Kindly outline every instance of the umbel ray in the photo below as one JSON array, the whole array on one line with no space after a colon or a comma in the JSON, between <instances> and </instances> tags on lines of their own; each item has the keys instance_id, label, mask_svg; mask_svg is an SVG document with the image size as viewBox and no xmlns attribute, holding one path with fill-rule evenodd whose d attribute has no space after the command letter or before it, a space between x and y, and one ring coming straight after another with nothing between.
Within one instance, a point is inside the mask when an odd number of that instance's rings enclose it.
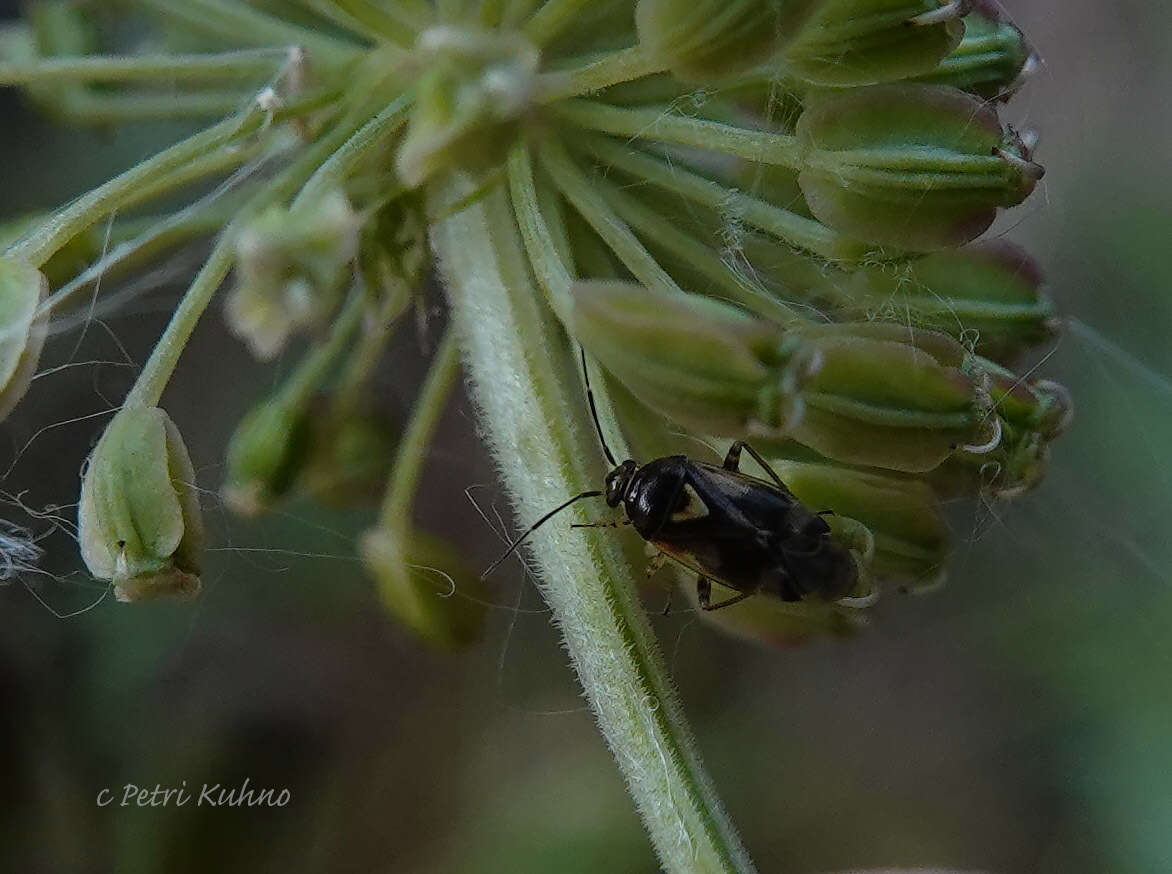
<instances>
[{"instance_id":1,"label":"umbel ray","mask_svg":"<svg viewBox=\"0 0 1172 874\"><path fill-rule=\"evenodd\" d=\"M744 440L733 442L721 467L679 455L658 458L641 465L630 458L618 464L603 435L583 353L582 360L591 414L606 458L613 467L604 479L604 489L583 491L542 516L511 542L505 552L484 571L486 578L536 530L580 499L603 497L610 508L622 507L628 523L664 556L697 573L697 590L700 607L707 611L729 606L759 593L791 602L812 598L849 604L860 599L849 598L859 581L858 567L849 549L833 540L831 528L823 517L833 511L810 512L795 496L765 459ZM741 451L747 451L770 477L768 481L740 472ZM715 605L710 601L712 580L739 593Z\"/></svg>"}]
</instances>

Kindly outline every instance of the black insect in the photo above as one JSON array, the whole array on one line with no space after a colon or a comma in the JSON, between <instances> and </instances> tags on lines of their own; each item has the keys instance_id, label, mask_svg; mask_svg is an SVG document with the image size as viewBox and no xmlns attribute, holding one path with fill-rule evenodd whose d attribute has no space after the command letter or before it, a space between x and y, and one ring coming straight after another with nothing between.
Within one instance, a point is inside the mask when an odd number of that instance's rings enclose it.
<instances>
[{"instance_id":1,"label":"black insect","mask_svg":"<svg viewBox=\"0 0 1172 874\"><path fill-rule=\"evenodd\" d=\"M609 507L623 507L627 520L644 539L660 550L650 569L658 568L665 556L696 572L699 603L704 610L716 610L757 594L770 594L790 603L814 596L828 602L849 596L858 580L856 565L848 549L830 539L831 529L822 516L831 512L811 513L793 494L765 459L743 440L733 443L721 467L676 455L656 459L641 466L629 459L619 464L605 442L588 378L586 384L592 414L606 458L614 466L605 479L605 489L582 492L540 518L510 544L506 552L483 573L486 577L541 525L579 499L604 496ZM746 450L769 475L772 482L739 471L741 451ZM711 604L711 580L740 593L722 602Z\"/></svg>"}]
</instances>

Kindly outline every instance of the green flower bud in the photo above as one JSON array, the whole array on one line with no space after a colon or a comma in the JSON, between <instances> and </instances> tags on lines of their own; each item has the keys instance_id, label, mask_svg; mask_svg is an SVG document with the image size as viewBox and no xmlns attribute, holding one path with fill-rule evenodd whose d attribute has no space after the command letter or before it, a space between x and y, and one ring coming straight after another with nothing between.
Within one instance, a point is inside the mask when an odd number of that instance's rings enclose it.
<instances>
[{"instance_id":1,"label":"green flower bud","mask_svg":"<svg viewBox=\"0 0 1172 874\"><path fill-rule=\"evenodd\" d=\"M308 460L302 474L302 485L308 494L332 503L346 505L377 500L390 473L392 459L397 442L397 433L387 418L372 410L362 408L339 411L326 399L319 398L311 419L310 450Z\"/></svg>"},{"instance_id":2,"label":"green flower bud","mask_svg":"<svg viewBox=\"0 0 1172 874\"><path fill-rule=\"evenodd\" d=\"M973 0L973 12L964 18L965 32L962 41L934 70L917 77L917 81L953 86L987 99L1009 99L1037 64L1037 58L1021 31L1007 18L997 4L988 0Z\"/></svg>"},{"instance_id":3,"label":"green flower bud","mask_svg":"<svg viewBox=\"0 0 1172 874\"><path fill-rule=\"evenodd\" d=\"M830 86L857 86L893 81L931 70L957 46L964 32L964 24L959 20L967 3L936 0L823 0L785 52L788 72L813 84Z\"/></svg>"},{"instance_id":4,"label":"green flower bud","mask_svg":"<svg viewBox=\"0 0 1172 874\"><path fill-rule=\"evenodd\" d=\"M1017 205L1032 191L1042 172L1014 130L1003 131L994 110L971 95L947 87L908 84L875 86L828 95L812 103L797 124L797 135L805 150L805 166L798 178L810 209L822 222L868 242L917 251L926 251L964 244L982 234L991 224L999 207Z\"/></svg>"},{"instance_id":5,"label":"green flower bud","mask_svg":"<svg viewBox=\"0 0 1172 874\"><path fill-rule=\"evenodd\" d=\"M80 548L86 565L96 578L113 581L115 596L122 601L135 601L170 595L188 597L198 593L203 530L193 467L178 429L163 410L156 407L126 407L113 418L90 457L83 479L78 515Z\"/></svg>"},{"instance_id":6,"label":"green flower bud","mask_svg":"<svg viewBox=\"0 0 1172 874\"><path fill-rule=\"evenodd\" d=\"M583 346L639 400L681 424L705 433L734 436L776 432L788 426L802 414L798 392L818 363L814 356L775 327L718 301L691 295L666 294L623 282L579 282L574 286L573 333Z\"/></svg>"},{"instance_id":7,"label":"green flower bud","mask_svg":"<svg viewBox=\"0 0 1172 874\"><path fill-rule=\"evenodd\" d=\"M48 312L38 314L39 307L48 290L48 284L44 275L28 264L13 258L0 256L0 421L4 420L25 394L35 373L41 350L48 331Z\"/></svg>"},{"instance_id":8,"label":"green flower bud","mask_svg":"<svg viewBox=\"0 0 1172 874\"><path fill-rule=\"evenodd\" d=\"M823 456L838 462L909 472L934 470L960 446L969 445L988 451L996 445L996 424L988 415L987 377L956 341L946 335L890 324L866 323L803 327L794 331L817 350L822 364L803 385L804 416L791 427L790 436Z\"/></svg>"},{"instance_id":9,"label":"green flower bud","mask_svg":"<svg viewBox=\"0 0 1172 874\"><path fill-rule=\"evenodd\" d=\"M743 639L776 647L798 645L812 638L827 636L848 636L856 633L867 625L866 618L862 611L816 602L785 603L779 599L762 596L754 597L716 611L700 611L693 576L684 581L683 588L693 608L702 621L724 632ZM713 598L726 596L724 591L715 585Z\"/></svg>"},{"instance_id":10,"label":"green flower bud","mask_svg":"<svg viewBox=\"0 0 1172 874\"><path fill-rule=\"evenodd\" d=\"M1047 470L1051 453L1050 445L1068 426L1073 417L1073 405L1068 391L1058 383L1048 380L1026 382L991 363L984 363L991 374L990 396L996 412L995 418L1001 434L999 445L991 452L978 454L966 451L959 452L931 476L932 485L944 496L980 494L996 499L1010 499L1031 490L1040 484Z\"/></svg>"},{"instance_id":11,"label":"green flower bud","mask_svg":"<svg viewBox=\"0 0 1172 874\"><path fill-rule=\"evenodd\" d=\"M501 164L519 134L521 118L530 110L535 92L539 55L535 47L519 36L440 26L422 32L415 49L424 71L419 80L417 95L407 130L396 156L396 169L405 186L416 188L438 171L453 167L475 170L487 169Z\"/></svg>"},{"instance_id":12,"label":"green flower bud","mask_svg":"<svg viewBox=\"0 0 1172 874\"><path fill-rule=\"evenodd\" d=\"M849 316L899 321L948 333L978 352L996 360L1012 360L1034 346L1054 338L1058 323L1052 302L1039 291L1044 281L1036 263L1022 249L1005 241L987 241L958 249L940 251L906 263L891 263L857 271L839 285L851 301L843 309Z\"/></svg>"},{"instance_id":13,"label":"green flower bud","mask_svg":"<svg viewBox=\"0 0 1172 874\"><path fill-rule=\"evenodd\" d=\"M334 191L313 204L300 204L292 208L274 206L257 216L241 231L237 239L237 282L226 304L227 323L234 334L247 342L255 357L268 361L277 355L294 332L319 326L335 307L352 273L351 263L356 255L360 220L340 191Z\"/></svg>"},{"instance_id":14,"label":"green flower bud","mask_svg":"<svg viewBox=\"0 0 1172 874\"><path fill-rule=\"evenodd\" d=\"M935 493L926 482L832 465L793 461L774 461L774 468L804 505L817 509L829 508L866 526L874 539L873 573L881 577L899 577L922 583L938 580L949 551L949 531Z\"/></svg>"},{"instance_id":15,"label":"green flower bud","mask_svg":"<svg viewBox=\"0 0 1172 874\"><path fill-rule=\"evenodd\" d=\"M359 551L367 570L375 579L380 600L387 611L425 641L444 649L456 649L470 644L477 639L482 629L486 607L480 582L449 545L438 539L417 531L406 533L377 526L367 531L360 540Z\"/></svg>"},{"instance_id":16,"label":"green flower bud","mask_svg":"<svg viewBox=\"0 0 1172 874\"><path fill-rule=\"evenodd\" d=\"M226 455L226 479L221 496L232 511L244 516L255 516L267 510L291 492L309 456L311 418L309 404L302 398L280 393L261 401L242 418L229 440Z\"/></svg>"},{"instance_id":17,"label":"green flower bud","mask_svg":"<svg viewBox=\"0 0 1172 874\"><path fill-rule=\"evenodd\" d=\"M985 362L984 367L990 372L991 382L989 391L993 407L1005 422L1016 428L1037 432L1045 438L1051 440L1061 435L1073 419L1073 403L1069 392L1063 385L1051 380L1025 381L1010 371L996 366L990 362Z\"/></svg>"},{"instance_id":18,"label":"green flower bud","mask_svg":"<svg viewBox=\"0 0 1172 874\"><path fill-rule=\"evenodd\" d=\"M638 0L635 15L639 43L650 56L684 81L705 81L718 80L747 70L770 59L786 43L809 14L814 0Z\"/></svg>"}]
</instances>

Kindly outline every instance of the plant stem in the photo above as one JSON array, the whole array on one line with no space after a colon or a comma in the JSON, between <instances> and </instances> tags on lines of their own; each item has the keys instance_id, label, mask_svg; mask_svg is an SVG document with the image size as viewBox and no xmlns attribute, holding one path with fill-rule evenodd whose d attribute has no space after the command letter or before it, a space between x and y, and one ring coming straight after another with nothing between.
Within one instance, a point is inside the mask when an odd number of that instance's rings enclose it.
<instances>
[{"instance_id":1,"label":"plant stem","mask_svg":"<svg viewBox=\"0 0 1172 874\"><path fill-rule=\"evenodd\" d=\"M388 530L395 530L410 522L411 512L423 466L428 457L428 450L459 372L459 349L453 329L449 325L433 358L426 380L414 404L410 421L397 449L392 476L380 512L380 526Z\"/></svg>"},{"instance_id":2,"label":"plant stem","mask_svg":"<svg viewBox=\"0 0 1172 874\"><path fill-rule=\"evenodd\" d=\"M864 244L846 237L831 228L686 170L679 164L670 165L646 152L629 148L609 137L584 135L570 139L573 144L587 149L598 158L610 165L716 210L722 214L734 214L752 226L774 235L796 247L819 255L830 260L859 260L869 255L870 249Z\"/></svg>"},{"instance_id":3,"label":"plant stem","mask_svg":"<svg viewBox=\"0 0 1172 874\"><path fill-rule=\"evenodd\" d=\"M539 155L543 166L567 200L571 203L614 252L640 283L650 288L673 293L682 292L675 281L646 249L622 219L618 217L593 186L591 182L573 162L560 141L551 139L541 145Z\"/></svg>"},{"instance_id":4,"label":"plant stem","mask_svg":"<svg viewBox=\"0 0 1172 874\"><path fill-rule=\"evenodd\" d=\"M356 165L385 139L406 122L406 111L412 100L411 94L402 94L367 122L319 167L298 194L293 206L312 202L334 188L339 187L353 172Z\"/></svg>"},{"instance_id":5,"label":"plant stem","mask_svg":"<svg viewBox=\"0 0 1172 874\"><path fill-rule=\"evenodd\" d=\"M531 541L541 589L554 614L587 697L623 773L665 870L674 874L727 874L754 870L711 786L636 590L632 569L622 556L618 542L594 530L571 529L560 520L537 531ZM576 380L577 361L534 286L505 192L498 190L433 227L432 239L446 283L454 322L464 344L466 363L490 443L520 519L526 520L585 488L597 488L603 464ZM433 215L466 195L472 182L456 177L431 194ZM580 504L566 514L579 522L588 519Z\"/></svg>"},{"instance_id":6,"label":"plant stem","mask_svg":"<svg viewBox=\"0 0 1172 874\"><path fill-rule=\"evenodd\" d=\"M4 254L24 260L39 268L72 238L127 203L140 201L139 191L147 186L157 195L191 181L190 168L218 149L259 130L268 120L267 113L254 104L243 112L208 128L150 157L69 204L29 234L9 247ZM271 117L273 122L296 116L319 106L326 92L320 92L290 103Z\"/></svg>"},{"instance_id":7,"label":"plant stem","mask_svg":"<svg viewBox=\"0 0 1172 874\"><path fill-rule=\"evenodd\" d=\"M125 405L154 406L158 404L192 331L231 268L235 253L236 233L240 224L265 207L288 197L307 180L326 159L345 144L357 126L357 121L350 124L337 123L325 137L307 149L288 167L256 193L231 224L222 232L207 260L184 296L126 398Z\"/></svg>"},{"instance_id":8,"label":"plant stem","mask_svg":"<svg viewBox=\"0 0 1172 874\"><path fill-rule=\"evenodd\" d=\"M305 5L338 24L375 41L388 39L402 46L411 46L421 26L395 5L380 6L367 0L301 0Z\"/></svg>"},{"instance_id":9,"label":"plant stem","mask_svg":"<svg viewBox=\"0 0 1172 874\"><path fill-rule=\"evenodd\" d=\"M169 83L217 81L225 79L253 79L271 75L288 56L287 48L274 48L191 55L85 56L48 57L29 62L0 63L0 85L23 85L62 82L146 82L157 84L164 79Z\"/></svg>"},{"instance_id":10,"label":"plant stem","mask_svg":"<svg viewBox=\"0 0 1172 874\"><path fill-rule=\"evenodd\" d=\"M264 111L254 106L241 115L230 118L168 148L108 181L64 208L30 234L11 246L6 254L26 261L34 266L40 266L77 234L117 209L142 185L155 184L169 174L178 174L186 180L185 170L191 162L240 137L259 129L264 119Z\"/></svg>"},{"instance_id":11,"label":"plant stem","mask_svg":"<svg viewBox=\"0 0 1172 874\"><path fill-rule=\"evenodd\" d=\"M546 294L546 300L560 321L567 327L571 325L573 304L570 290L574 279L559 252L558 245L541 209L534 179L532 162L528 147L522 143L513 151L509 158L508 169L511 197L518 226L526 248L535 277Z\"/></svg>"},{"instance_id":12,"label":"plant stem","mask_svg":"<svg viewBox=\"0 0 1172 874\"><path fill-rule=\"evenodd\" d=\"M110 124L135 121L178 119L186 121L200 119L218 119L237 111L253 99L253 93L237 92L198 92L174 94L134 93L94 93L83 89L76 92L65 92L48 112L74 124Z\"/></svg>"},{"instance_id":13,"label":"plant stem","mask_svg":"<svg viewBox=\"0 0 1172 874\"><path fill-rule=\"evenodd\" d=\"M574 69L542 74L539 93L541 102L550 103L578 95L592 93L614 85L645 77L661 71L663 67L644 52L637 45L610 54Z\"/></svg>"},{"instance_id":14,"label":"plant stem","mask_svg":"<svg viewBox=\"0 0 1172 874\"><path fill-rule=\"evenodd\" d=\"M751 270L740 271L714 250L679 228L676 224L605 178L599 177L594 180L594 186L623 220L639 233L703 276L728 298L760 316L783 326L804 321L793 309L772 295L753 276Z\"/></svg>"},{"instance_id":15,"label":"plant stem","mask_svg":"<svg viewBox=\"0 0 1172 874\"><path fill-rule=\"evenodd\" d=\"M523 26L522 33L539 47L545 45L562 32L566 27L571 25L582 8L589 4L592 0L545 0L545 2Z\"/></svg>"},{"instance_id":16,"label":"plant stem","mask_svg":"<svg viewBox=\"0 0 1172 874\"><path fill-rule=\"evenodd\" d=\"M796 137L777 133L746 129L723 123L676 114L667 107L625 108L583 99L560 102L555 109L559 116L575 124L601 132L685 146L762 163L779 165L801 170L803 163Z\"/></svg>"},{"instance_id":17,"label":"plant stem","mask_svg":"<svg viewBox=\"0 0 1172 874\"><path fill-rule=\"evenodd\" d=\"M302 46L311 56L311 61L328 65L340 64L357 59L362 51L359 45L300 26L281 18L264 13L247 5L226 0L136 0L140 5L154 9L172 24L181 24L197 32L204 33L237 45L254 46Z\"/></svg>"},{"instance_id":18,"label":"plant stem","mask_svg":"<svg viewBox=\"0 0 1172 874\"><path fill-rule=\"evenodd\" d=\"M331 327L328 338L311 349L285 381L280 390L280 400L297 405L307 404L321 385L336 361L349 348L351 336L360 323L366 304L364 291L360 288L354 288Z\"/></svg>"}]
</instances>

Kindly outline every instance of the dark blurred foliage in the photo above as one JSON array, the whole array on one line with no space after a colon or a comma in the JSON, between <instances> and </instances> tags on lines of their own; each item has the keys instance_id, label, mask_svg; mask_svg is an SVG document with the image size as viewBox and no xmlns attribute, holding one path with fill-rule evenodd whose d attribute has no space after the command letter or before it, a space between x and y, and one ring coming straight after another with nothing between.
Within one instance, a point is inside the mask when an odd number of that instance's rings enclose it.
<instances>
[{"instance_id":1,"label":"dark blurred foliage","mask_svg":"<svg viewBox=\"0 0 1172 874\"><path fill-rule=\"evenodd\" d=\"M212 314L202 326L165 400L195 459L213 542L202 597L192 605L118 606L83 574L66 531L47 535L44 575L26 575L0 590L0 867L11 871L652 872L656 866L616 770L583 704L540 599L517 572L500 574L489 635L477 648L455 657L425 650L383 615L352 554L369 514L296 504L256 524L229 520L216 498L225 439L253 398L290 364L257 368ZM713 776L763 872L807 872L892 865L938 865L1021 874L1172 871L1172 722L1168 516L1172 509L1172 382L1140 370L1080 329L1068 333L1046 365L1076 396L1077 423L1059 443L1047 483L1020 505L956 508L959 547L948 586L921 598L888 597L862 637L773 651L723 637L682 614L656 622ZM1169 13L1160 3L1018 0L1009 6L1048 62L1013 112L1042 132L1046 184L1005 226L1040 258L1062 307L1161 374L1171 374L1172 272L1165 245L1171 218ZM5 425L4 488L32 509L75 501L80 465L182 288L187 264L177 262L170 282L55 339L41 367L99 360L39 377L21 411ZM175 137L172 125L85 132L40 120L11 92L0 91L0 171L7 214L55 205ZM498 540L463 492L468 488L488 514L507 506L479 446L467 401L451 408L432 456L419 515L423 526L461 541L471 562L486 563ZM97 807L101 788L235 786L289 788L286 808ZM433 311L426 330L405 329L383 373L385 409L400 418L420 376L419 349L436 340L440 315ZM57 527L9 505L7 518L41 533Z\"/></svg>"}]
</instances>

